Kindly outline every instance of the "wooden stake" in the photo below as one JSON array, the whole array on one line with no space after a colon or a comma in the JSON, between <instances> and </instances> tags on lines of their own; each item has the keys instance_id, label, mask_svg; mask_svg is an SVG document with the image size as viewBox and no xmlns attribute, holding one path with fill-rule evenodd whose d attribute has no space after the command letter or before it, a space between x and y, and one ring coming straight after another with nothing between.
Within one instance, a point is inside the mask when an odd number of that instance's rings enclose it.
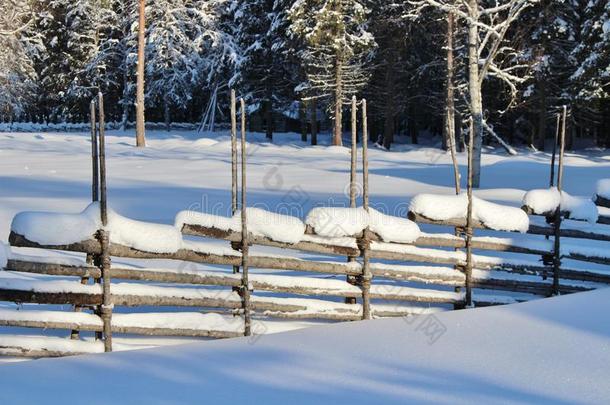
<instances>
[{"instance_id":1,"label":"wooden stake","mask_svg":"<svg viewBox=\"0 0 610 405\"><path fill-rule=\"evenodd\" d=\"M472 117L470 117L470 123L468 157L468 169L467 192L468 203L466 227L466 260L465 283L466 291L465 302L467 307L472 307L472 274L473 260L472 255L473 221L473 217L472 213L473 209L473 200L472 196L473 180L473 157L474 135L474 127Z\"/></svg>"},{"instance_id":2,"label":"wooden stake","mask_svg":"<svg viewBox=\"0 0 610 405\"><path fill-rule=\"evenodd\" d=\"M553 146L551 163L550 180L550 187L554 187L555 177L555 165L557 145L560 132L561 115L557 112L556 119L556 131Z\"/></svg>"},{"instance_id":3,"label":"wooden stake","mask_svg":"<svg viewBox=\"0 0 610 405\"><path fill-rule=\"evenodd\" d=\"M235 90L231 89L231 94L231 159L232 177L232 194L231 211L233 216L237 212L238 206L238 165L237 142L237 128L236 105L236 97ZM239 273L239 266L233 266L233 273Z\"/></svg>"},{"instance_id":4,"label":"wooden stake","mask_svg":"<svg viewBox=\"0 0 610 405\"><path fill-rule=\"evenodd\" d=\"M350 153L351 157L350 166L349 199L350 203L350 208L356 208L356 200L357 188L356 184L357 154L357 129L356 125L357 119L357 104L356 97L353 95L351 105L351 146ZM347 282L354 285L358 285L359 283L355 276L347 276ZM345 297L345 304L356 304L356 297ZM349 262L355 262L357 257L348 255L347 260Z\"/></svg>"},{"instance_id":5,"label":"wooden stake","mask_svg":"<svg viewBox=\"0 0 610 405\"><path fill-rule=\"evenodd\" d=\"M97 136L96 127L96 119L95 102L96 101L92 100L90 106L91 137L91 144L92 166L92 202L99 201L99 177L98 154Z\"/></svg>"},{"instance_id":6,"label":"wooden stake","mask_svg":"<svg viewBox=\"0 0 610 405\"><path fill-rule=\"evenodd\" d=\"M251 335L250 295L248 275L248 256L249 252L246 207L247 207L246 198L246 126L245 103L243 98L240 99L241 109L241 211L242 233L241 247L242 249L242 294L245 328L244 326L244 333L246 337Z\"/></svg>"},{"instance_id":7,"label":"wooden stake","mask_svg":"<svg viewBox=\"0 0 610 405\"><path fill-rule=\"evenodd\" d=\"M103 228L100 230L98 235L101 246L101 256L100 260L103 283L102 287L103 297L103 302L100 309L103 324L104 346L105 352L112 352L112 336L111 321L113 308L110 289L110 275L109 232L104 228L108 225L107 210L107 197L106 174L105 151L105 129L104 102L102 93L100 91L98 100L99 116L99 146L100 188L100 210L101 220Z\"/></svg>"},{"instance_id":8,"label":"wooden stake","mask_svg":"<svg viewBox=\"0 0 610 405\"><path fill-rule=\"evenodd\" d=\"M94 202L99 200L99 178L97 141L96 120L95 100L92 100L90 104L90 116L91 146L92 168L92 201ZM75 329L71 331L71 339L79 339L80 335L78 330ZM86 264L92 264L94 260L93 254L86 254ZM88 284L89 277L81 277L81 284L85 285ZM74 308L74 312L81 312L83 307L75 304Z\"/></svg>"},{"instance_id":9,"label":"wooden stake","mask_svg":"<svg viewBox=\"0 0 610 405\"><path fill-rule=\"evenodd\" d=\"M363 261L362 287L363 309L363 319L371 319L370 289L372 278L370 266L370 249L371 233L368 227L364 231L361 246ZM368 174L368 138L367 115L367 108L366 99L362 99L362 145L363 177L363 207L368 213L369 207Z\"/></svg>"},{"instance_id":10,"label":"wooden stake","mask_svg":"<svg viewBox=\"0 0 610 405\"><path fill-rule=\"evenodd\" d=\"M369 194L368 171L368 131L367 108L367 104L366 99L362 99L362 144L363 152L362 150L363 168L363 206L368 212L369 200Z\"/></svg>"},{"instance_id":11,"label":"wooden stake","mask_svg":"<svg viewBox=\"0 0 610 405\"><path fill-rule=\"evenodd\" d=\"M351 157L349 194L350 200L350 208L356 208L356 177L357 155L357 129L356 125L357 121L357 105L356 96L352 96L351 105Z\"/></svg>"},{"instance_id":12,"label":"wooden stake","mask_svg":"<svg viewBox=\"0 0 610 405\"><path fill-rule=\"evenodd\" d=\"M560 241L561 231L561 209L560 204L556 209L554 217L554 249L553 272L553 280L552 295L560 295L560 286L559 282L561 262L561 245ZM561 196L562 190L563 172L565 141L567 114L567 106L563 105L562 121L559 146L560 146L559 160L558 164L557 189Z\"/></svg>"}]
</instances>

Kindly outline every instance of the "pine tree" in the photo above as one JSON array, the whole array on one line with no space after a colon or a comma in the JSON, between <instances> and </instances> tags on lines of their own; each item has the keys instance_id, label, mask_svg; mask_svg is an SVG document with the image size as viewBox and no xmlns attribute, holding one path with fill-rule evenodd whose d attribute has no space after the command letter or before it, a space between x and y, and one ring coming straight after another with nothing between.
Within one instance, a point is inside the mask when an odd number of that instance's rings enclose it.
<instances>
[{"instance_id":1,"label":"pine tree","mask_svg":"<svg viewBox=\"0 0 610 405\"><path fill-rule=\"evenodd\" d=\"M285 108L293 98L290 70L288 29L289 21L287 17L288 1L284 0L246 0L239 3L234 13L236 25L236 40L243 52L237 70L240 81L240 89L247 101L255 105L262 105L265 119L267 139L272 139L273 129L273 114L274 104Z\"/></svg>"},{"instance_id":2,"label":"pine tree","mask_svg":"<svg viewBox=\"0 0 610 405\"><path fill-rule=\"evenodd\" d=\"M368 31L367 18L369 11L360 1L346 0L297 0L290 9L291 31L305 42L306 47L300 54L301 61L305 66L308 82L307 90L314 93L319 98L329 99L331 114L334 120L333 145L342 145L342 107L367 84L368 78L367 65L371 58L376 44L372 34Z\"/></svg>"}]
</instances>

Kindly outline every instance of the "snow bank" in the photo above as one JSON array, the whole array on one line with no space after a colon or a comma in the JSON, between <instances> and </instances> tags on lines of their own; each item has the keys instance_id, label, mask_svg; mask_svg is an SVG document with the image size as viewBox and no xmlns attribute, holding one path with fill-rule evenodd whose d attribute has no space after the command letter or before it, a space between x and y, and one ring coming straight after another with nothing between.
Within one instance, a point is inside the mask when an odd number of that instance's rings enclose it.
<instances>
[{"instance_id":1,"label":"snow bank","mask_svg":"<svg viewBox=\"0 0 610 405\"><path fill-rule=\"evenodd\" d=\"M13 220L11 227L12 231L21 235L32 241L45 245L62 245L80 242L92 238L98 230L102 228L99 203L94 202L79 214L69 214L46 212L23 212L16 215ZM182 235L175 227L168 225L156 224L133 220L120 215L108 208L108 224L106 228L109 232L111 242L128 246L140 250L159 253L173 253L182 247Z\"/></svg>"},{"instance_id":2,"label":"snow bank","mask_svg":"<svg viewBox=\"0 0 610 405\"><path fill-rule=\"evenodd\" d=\"M597 222L598 216L598 210L594 202L590 198L576 197L571 195L564 191L559 192L555 187L547 189L537 189L528 191L523 198L523 204L531 209L534 214L544 215L551 213L560 205L562 211L567 212L569 219L584 220L593 223Z\"/></svg>"},{"instance_id":3,"label":"snow bank","mask_svg":"<svg viewBox=\"0 0 610 405\"><path fill-rule=\"evenodd\" d=\"M596 194L601 197L606 199L610 199L610 179L602 179L597 182L596 190Z\"/></svg>"},{"instance_id":4,"label":"snow bank","mask_svg":"<svg viewBox=\"0 0 610 405\"><path fill-rule=\"evenodd\" d=\"M246 208L248 231L255 235L266 237L278 241L288 243L296 243L300 241L305 231L305 224L299 219L295 217L274 213L258 208ZM207 227L211 227L227 231L241 232L241 211L237 211L233 217L226 217L192 211L182 211L176 216L175 225L176 229L181 229L184 224L198 225Z\"/></svg>"},{"instance_id":5,"label":"snow bank","mask_svg":"<svg viewBox=\"0 0 610 405\"><path fill-rule=\"evenodd\" d=\"M513 231L526 232L529 227L529 219L526 213L522 210L518 208L492 203L473 196L473 219L477 220L489 228L501 231ZM409 210L430 219L441 221L458 218L465 219L467 215L468 203L467 195L465 193L458 195L448 195L420 194L415 196L411 201Z\"/></svg>"},{"instance_id":6,"label":"snow bank","mask_svg":"<svg viewBox=\"0 0 610 405\"><path fill-rule=\"evenodd\" d=\"M414 241L419 237L420 233L419 227L413 222L407 219L386 215L370 207L368 212L361 207L357 208L331 207L318 207L311 210L308 215L305 222L309 225L313 227L317 235L328 237L340 237L356 235L368 227L372 231L379 235L384 241L389 242L409 243Z\"/></svg>"}]
</instances>

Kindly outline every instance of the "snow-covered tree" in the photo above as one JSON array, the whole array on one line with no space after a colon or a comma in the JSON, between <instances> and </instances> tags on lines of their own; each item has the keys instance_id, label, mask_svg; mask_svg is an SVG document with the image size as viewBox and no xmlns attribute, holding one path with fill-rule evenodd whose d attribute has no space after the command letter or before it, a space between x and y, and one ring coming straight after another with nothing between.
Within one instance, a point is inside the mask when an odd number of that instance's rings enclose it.
<instances>
[{"instance_id":1,"label":"snow-covered tree","mask_svg":"<svg viewBox=\"0 0 610 405\"><path fill-rule=\"evenodd\" d=\"M291 31L303 40L306 46L300 55L306 71L308 82L307 91L316 97L330 99L330 107L334 121L333 145L342 145L342 109L344 104L348 104L352 96L360 91L366 84L369 77L367 64L370 60L376 45L373 35L369 32L367 16L369 11L361 1L351 0L297 0L290 9Z\"/></svg>"},{"instance_id":2,"label":"snow-covered tree","mask_svg":"<svg viewBox=\"0 0 610 405\"><path fill-rule=\"evenodd\" d=\"M526 10L539 0L469 0L465 1L445 0L421 0L411 2L416 6L408 15L417 16L427 8L432 8L453 14L464 21L468 29L466 46L468 50L468 94L470 111L473 121L474 138L473 157L473 187L479 187L480 183L481 157L483 134L484 129L506 147L509 152L514 153L497 135L491 126L485 122L484 117L482 88L484 80L491 78L500 81L510 93L510 105L519 92L518 87L530 78L527 74L529 66L521 58L510 39L509 30Z\"/></svg>"},{"instance_id":3,"label":"snow-covered tree","mask_svg":"<svg viewBox=\"0 0 610 405\"><path fill-rule=\"evenodd\" d=\"M586 5L580 11L583 18L579 34L580 42L571 54L577 62L575 70L570 78L577 97L586 99L595 98L610 98L610 2L603 0L589 0Z\"/></svg>"},{"instance_id":4,"label":"snow-covered tree","mask_svg":"<svg viewBox=\"0 0 610 405\"><path fill-rule=\"evenodd\" d=\"M262 106L264 112L267 138L271 139L273 131L273 112L274 106L285 107L293 100L293 86L291 74L290 47L288 35L289 20L287 14L291 1L281 0L247 0L239 2L234 12L236 27L235 33L236 40L243 52L237 70L240 90L249 103Z\"/></svg>"},{"instance_id":5,"label":"snow-covered tree","mask_svg":"<svg viewBox=\"0 0 610 405\"><path fill-rule=\"evenodd\" d=\"M22 114L34 97L37 76L31 56L42 50L42 44L38 35L30 30L34 22L34 11L30 2L22 0L7 0L0 3L0 48L3 52L0 52L0 116L5 120L9 120Z\"/></svg>"}]
</instances>

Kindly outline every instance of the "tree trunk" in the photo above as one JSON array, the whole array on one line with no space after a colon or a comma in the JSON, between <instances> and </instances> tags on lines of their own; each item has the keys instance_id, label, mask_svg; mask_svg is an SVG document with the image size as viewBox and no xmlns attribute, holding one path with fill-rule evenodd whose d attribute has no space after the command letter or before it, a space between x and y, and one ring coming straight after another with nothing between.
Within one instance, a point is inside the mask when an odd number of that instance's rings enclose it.
<instances>
[{"instance_id":1,"label":"tree trunk","mask_svg":"<svg viewBox=\"0 0 610 405\"><path fill-rule=\"evenodd\" d=\"M311 114L311 145L317 145L317 101L316 99L312 99L310 104Z\"/></svg>"},{"instance_id":2,"label":"tree trunk","mask_svg":"<svg viewBox=\"0 0 610 405\"><path fill-rule=\"evenodd\" d=\"M386 76L386 95L384 117L384 126L383 145L385 149L389 150L393 142L395 127L394 123L395 113L394 105L395 93L394 75L395 55L394 51L391 48L389 52L389 57L387 61Z\"/></svg>"},{"instance_id":3,"label":"tree trunk","mask_svg":"<svg viewBox=\"0 0 610 405\"><path fill-rule=\"evenodd\" d=\"M307 124L307 105L306 101L301 100L299 103L299 117L301 129L301 138L302 142L307 142L307 135L308 131Z\"/></svg>"},{"instance_id":4,"label":"tree trunk","mask_svg":"<svg viewBox=\"0 0 610 405\"><path fill-rule=\"evenodd\" d=\"M336 56L335 83L335 97L334 101L335 105L334 124L334 133L332 143L332 145L338 146L342 146L342 111L343 89L343 76L342 72L343 64L342 56L339 51Z\"/></svg>"},{"instance_id":5,"label":"tree trunk","mask_svg":"<svg viewBox=\"0 0 610 405\"><path fill-rule=\"evenodd\" d=\"M454 128L455 130L456 144L457 142L456 148L458 152L464 152L464 144L465 146L464 134L462 130L462 116L459 110L454 109L455 119L455 124Z\"/></svg>"},{"instance_id":6,"label":"tree trunk","mask_svg":"<svg viewBox=\"0 0 610 405\"><path fill-rule=\"evenodd\" d=\"M454 25L454 14L449 11L447 18L447 60L446 83L446 99L445 120L443 142L443 149L446 150L453 145L452 153L455 153L455 117L454 94L454 62L453 47Z\"/></svg>"},{"instance_id":7,"label":"tree trunk","mask_svg":"<svg viewBox=\"0 0 610 405\"><path fill-rule=\"evenodd\" d=\"M145 0L139 0L139 17L138 40L138 54L137 77L136 118L136 145L139 147L145 147L145 127L144 82L144 71L145 57L144 53L145 43Z\"/></svg>"},{"instance_id":8,"label":"tree trunk","mask_svg":"<svg viewBox=\"0 0 610 405\"><path fill-rule=\"evenodd\" d=\"M546 132L547 128L546 123L547 98L546 89L546 85L544 77L540 77L539 84L539 105L538 128L538 132L537 137L536 148L541 151L544 151L545 145Z\"/></svg>"},{"instance_id":9,"label":"tree trunk","mask_svg":"<svg viewBox=\"0 0 610 405\"><path fill-rule=\"evenodd\" d=\"M265 112L266 134L266 138L272 141L273 137L273 109L272 94L272 90L271 86L267 83L266 90Z\"/></svg>"},{"instance_id":10,"label":"tree trunk","mask_svg":"<svg viewBox=\"0 0 610 405\"><path fill-rule=\"evenodd\" d=\"M171 128L171 123L170 104L167 96L165 96L164 99L164 121L167 133L168 132L170 132Z\"/></svg>"},{"instance_id":11,"label":"tree trunk","mask_svg":"<svg viewBox=\"0 0 610 405\"><path fill-rule=\"evenodd\" d=\"M481 155L482 149L483 127L482 122L483 118L482 99L479 72L479 57L478 52L479 36L477 24L479 17L478 0L469 0L469 16L471 21L469 22L468 39L469 88L470 104L470 110L473 121L473 143L472 148L473 152L472 161L472 170L473 176L472 185L475 189L480 187L481 169Z\"/></svg>"},{"instance_id":12,"label":"tree trunk","mask_svg":"<svg viewBox=\"0 0 610 405\"><path fill-rule=\"evenodd\" d=\"M129 100L130 96L129 87L129 75L127 67L128 56L129 54L128 49L124 49L123 61L125 65L125 69L123 73L123 81L122 104L122 112L121 125L120 127L121 131L125 131L126 129L129 118L129 110L130 104ZM124 36L128 35L127 34L124 29Z\"/></svg>"},{"instance_id":13,"label":"tree trunk","mask_svg":"<svg viewBox=\"0 0 610 405\"><path fill-rule=\"evenodd\" d=\"M412 144L418 144L418 131L419 131L417 122L414 116L414 109L412 105L409 108L409 123L408 127L411 139Z\"/></svg>"}]
</instances>

